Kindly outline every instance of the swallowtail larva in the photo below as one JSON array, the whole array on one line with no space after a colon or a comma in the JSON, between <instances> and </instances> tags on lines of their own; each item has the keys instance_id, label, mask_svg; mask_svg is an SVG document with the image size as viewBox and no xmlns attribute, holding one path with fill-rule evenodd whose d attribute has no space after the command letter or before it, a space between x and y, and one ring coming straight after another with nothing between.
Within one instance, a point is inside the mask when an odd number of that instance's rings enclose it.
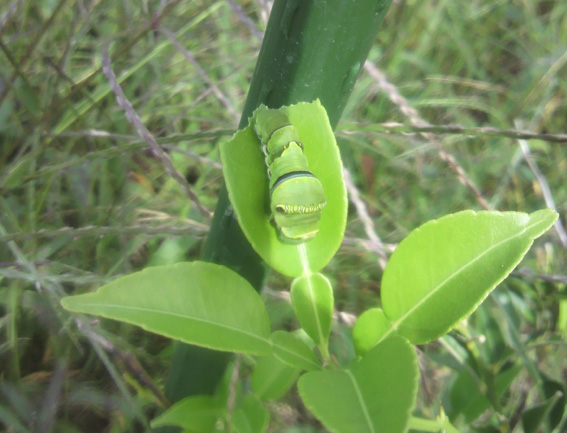
<instances>
[{"instance_id":1,"label":"swallowtail larva","mask_svg":"<svg viewBox=\"0 0 567 433\"><path fill-rule=\"evenodd\" d=\"M269 109L262 105L254 113L254 129L261 142L261 148L264 154L268 173L270 193L270 209L281 240L287 243L298 244L312 239L319 232L318 223L321 217L321 211L327 204L322 184L309 169L308 162L296 129L291 123L284 111L280 109Z\"/></svg>"}]
</instances>

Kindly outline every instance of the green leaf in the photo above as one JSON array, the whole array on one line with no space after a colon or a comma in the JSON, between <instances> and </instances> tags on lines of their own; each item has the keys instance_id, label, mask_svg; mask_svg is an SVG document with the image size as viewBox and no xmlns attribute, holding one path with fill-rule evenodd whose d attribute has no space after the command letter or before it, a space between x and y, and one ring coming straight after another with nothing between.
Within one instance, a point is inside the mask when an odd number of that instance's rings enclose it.
<instances>
[{"instance_id":1,"label":"green leaf","mask_svg":"<svg viewBox=\"0 0 567 433\"><path fill-rule=\"evenodd\" d=\"M454 418L462 414L466 422L470 423L484 412L492 407L492 404L483 392L479 389L479 385L468 370L461 370L451 388L449 395L451 406L451 418ZM519 364L497 374L494 379L494 390L498 398L502 398L505 392L509 390L512 383L523 367Z\"/></svg>"},{"instance_id":2,"label":"green leaf","mask_svg":"<svg viewBox=\"0 0 567 433\"><path fill-rule=\"evenodd\" d=\"M319 346L326 345L331 330L333 309L333 292L329 281L323 274L315 273L296 278L292 283L290 292L292 305L295 313L302 327L305 331L315 342Z\"/></svg>"},{"instance_id":3,"label":"green leaf","mask_svg":"<svg viewBox=\"0 0 567 433\"><path fill-rule=\"evenodd\" d=\"M300 339L300 337L292 333L283 331L277 331L272 334L271 339L273 346L274 355L281 361L289 366L298 368L303 370L312 371L321 369L321 365L314 353L307 343Z\"/></svg>"},{"instance_id":4,"label":"green leaf","mask_svg":"<svg viewBox=\"0 0 567 433\"><path fill-rule=\"evenodd\" d=\"M328 205L323 209L321 219L318 223L319 231L315 238L304 244L298 245L285 244L280 241L275 228L270 221L270 202L267 171L259 141L250 125L236 133L233 139L220 147L224 175L229 197L242 230L253 247L268 265L285 275L293 277L301 275L304 271L304 266L313 273L326 266L341 244L346 223L347 203L346 190L342 174L342 165L336 141L324 108L318 100L312 103L301 103L286 108L288 116L295 127L303 143L311 172L321 181ZM305 248L305 258L302 262L301 249Z\"/></svg>"},{"instance_id":5,"label":"green leaf","mask_svg":"<svg viewBox=\"0 0 567 433\"><path fill-rule=\"evenodd\" d=\"M375 345L379 343L390 332L392 328L390 320L385 315L383 311L379 308L374 308L366 311L360 316L358 318L353 329L353 339L356 351L359 356L363 355Z\"/></svg>"},{"instance_id":6,"label":"green leaf","mask_svg":"<svg viewBox=\"0 0 567 433\"><path fill-rule=\"evenodd\" d=\"M561 421L567 409L567 387L565 383L560 382L545 378L543 384L544 396L551 398L555 397L559 392L560 398L556 402L549 413L548 424L549 430L553 430Z\"/></svg>"},{"instance_id":7,"label":"green leaf","mask_svg":"<svg viewBox=\"0 0 567 433\"><path fill-rule=\"evenodd\" d=\"M557 218L557 213L549 208L529 215L515 212L478 212L466 211L450 215L427 223L415 230L401 242L388 263L382 281L382 306L386 315L392 322L395 329L415 344L424 344L445 334L460 320L471 314L491 291L506 277L521 260L536 238L548 230Z\"/></svg>"},{"instance_id":8,"label":"green leaf","mask_svg":"<svg viewBox=\"0 0 567 433\"><path fill-rule=\"evenodd\" d=\"M267 400L278 399L284 395L294 384L300 371L299 369L290 366L282 362L273 354L271 355L259 358L254 368L251 381L252 387L256 395L262 400Z\"/></svg>"},{"instance_id":9,"label":"green leaf","mask_svg":"<svg viewBox=\"0 0 567 433\"><path fill-rule=\"evenodd\" d=\"M417 394L418 376L417 356L412 346L403 337L395 336L384 341L370 350L361 360L344 370L330 370L307 373L300 378L298 384L299 393L305 405L332 433L403 433L407 430Z\"/></svg>"},{"instance_id":10,"label":"green leaf","mask_svg":"<svg viewBox=\"0 0 567 433\"><path fill-rule=\"evenodd\" d=\"M119 279L102 287L97 292L64 298L62 302L63 307L70 311L97 315L138 325L149 331L188 343L220 350L263 355L271 352L269 339L270 327L267 312L260 297L247 281L236 273L223 266L201 262L193 262L148 268L144 270Z\"/></svg>"},{"instance_id":11,"label":"green leaf","mask_svg":"<svg viewBox=\"0 0 567 433\"><path fill-rule=\"evenodd\" d=\"M554 395L540 403L526 410L522 415L522 425L524 433L539 433L549 419L551 411L564 396L562 392L558 390ZM547 431L551 431L553 427L544 430Z\"/></svg>"},{"instance_id":12,"label":"green leaf","mask_svg":"<svg viewBox=\"0 0 567 433\"><path fill-rule=\"evenodd\" d=\"M217 420L221 413L213 397L200 395L188 397L176 403L169 409L151 421L151 427L154 428L170 425L181 427L195 433L210 433L213 429Z\"/></svg>"},{"instance_id":13,"label":"green leaf","mask_svg":"<svg viewBox=\"0 0 567 433\"><path fill-rule=\"evenodd\" d=\"M560 382L555 381L548 378L543 374L543 382L542 386L544 396L548 399L536 404L523 412L522 417L522 425L525 433L536 433L539 431L553 431L563 418L564 413L566 409L566 393L565 384Z\"/></svg>"},{"instance_id":14,"label":"green leaf","mask_svg":"<svg viewBox=\"0 0 567 433\"><path fill-rule=\"evenodd\" d=\"M239 402L232 416L232 425L238 433L264 433L267 429L269 424L270 416L269 412L256 397L252 395L248 395Z\"/></svg>"}]
</instances>

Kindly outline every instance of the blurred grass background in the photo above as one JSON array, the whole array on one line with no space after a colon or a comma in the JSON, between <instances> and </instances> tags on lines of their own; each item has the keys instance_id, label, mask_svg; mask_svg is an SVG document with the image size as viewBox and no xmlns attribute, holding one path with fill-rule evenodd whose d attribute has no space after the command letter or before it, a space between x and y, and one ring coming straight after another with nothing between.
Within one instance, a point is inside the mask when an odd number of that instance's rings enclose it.
<instances>
[{"instance_id":1,"label":"blurred grass background","mask_svg":"<svg viewBox=\"0 0 567 433\"><path fill-rule=\"evenodd\" d=\"M142 122L164 148L204 208L213 211L222 181L217 144L234 133L246 95L271 4L266 0L213 1L5 0L0 5L0 248L0 422L8 432L110 432L145 431L147 422L164 403L160 397L171 357L171 343L129 325L106 321L83 327L58 305L62 295L92 290L117 277L148 266L198 259L210 220L199 211L138 134L117 102L102 68L102 53L109 46L112 71ZM446 155L461 167L465 178L492 209L531 212L546 206L545 180L564 223L567 210L567 144L534 139L522 144L510 137L455 134L426 135L375 131L367 126L388 122L411 123L417 114L424 123L469 127L520 128L537 133L564 134L567 112L567 3L548 0L395 0L337 129L338 142L358 199L352 202L344 245L326 271L333 281L338 311L356 315L378 303L382 265L396 243L424 221L464 209L484 209L478 198L462 183ZM567 254L557 231L551 231L534 245L521 267L458 332L475 359L496 374L504 363L520 357L520 368L496 412L477 419L458 406L455 383L466 361L451 356L451 340L423 348L423 381L418 411L434 418L441 402L460 419L464 430L500 426L543 397L530 389L542 374L559 384L567 382ZM271 431L300 432L322 431L293 395L274 406ZM271 274L265 296L275 326L294 326L290 308L278 293L290 286L287 279ZM527 144L542 175L538 178L524 157ZM349 330L347 315L335 334L338 339Z\"/></svg>"}]
</instances>

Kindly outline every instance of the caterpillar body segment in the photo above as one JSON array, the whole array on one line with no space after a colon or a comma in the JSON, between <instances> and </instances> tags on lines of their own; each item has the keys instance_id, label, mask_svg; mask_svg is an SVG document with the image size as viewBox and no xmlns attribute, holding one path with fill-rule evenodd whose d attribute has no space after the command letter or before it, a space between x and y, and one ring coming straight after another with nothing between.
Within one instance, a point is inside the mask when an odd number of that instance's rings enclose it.
<instances>
[{"instance_id":1,"label":"caterpillar body segment","mask_svg":"<svg viewBox=\"0 0 567 433\"><path fill-rule=\"evenodd\" d=\"M298 244L309 240L316 236L319 230L318 223L321 217L321 212L326 205L326 201L322 184L309 169L308 162L296 129L282 110L260 106L254 114L254 129L261 143L261 149L264 154L269 181L270 195L270 207L273 220L279 232L279 236L282 241L287 243Z\"/></svg>"}]
</instances>

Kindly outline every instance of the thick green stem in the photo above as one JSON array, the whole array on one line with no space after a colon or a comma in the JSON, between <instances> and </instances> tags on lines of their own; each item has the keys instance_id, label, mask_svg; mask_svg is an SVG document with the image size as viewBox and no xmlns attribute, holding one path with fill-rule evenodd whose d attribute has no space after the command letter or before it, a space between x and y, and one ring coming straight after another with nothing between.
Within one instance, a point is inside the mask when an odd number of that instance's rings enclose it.
<instances>
[{"instance_id":1,"label":"thick green stem","mask_svg":"<svg viewBox=\"0 0 567 433\"><path fill-rule=\"evenodd\" d=\"M391 0L275 0L239 127L245 127L253 111L262 103L271 108L294 104L303 101L309 102L319 98L326 109L332 126L336 126L374 40ZM242 234L232 211L226 192L223 188L215 211L215 215L203 255L204 260L224 265L238 272L260 292L265 274L265 267ZM230 355L181 344L177 344L166 389L167 396L174 402L188 395L213 393L229 359Z\"/></svg>"},{"instance_id":2,"label":"thick green stem","mask_svg":"<svg viewBox=\"0 0 567 433\"><path fill-rule=\"evenodd\" d=\"M272 109L304 101L310 102L319 98L326 109L332 126L336 126L359 74L363 66L391 0L276 0L274 4L244 110L240 127L245 126L250 115L259 104L263 103Z\"/></svg>"}]
</instances>

